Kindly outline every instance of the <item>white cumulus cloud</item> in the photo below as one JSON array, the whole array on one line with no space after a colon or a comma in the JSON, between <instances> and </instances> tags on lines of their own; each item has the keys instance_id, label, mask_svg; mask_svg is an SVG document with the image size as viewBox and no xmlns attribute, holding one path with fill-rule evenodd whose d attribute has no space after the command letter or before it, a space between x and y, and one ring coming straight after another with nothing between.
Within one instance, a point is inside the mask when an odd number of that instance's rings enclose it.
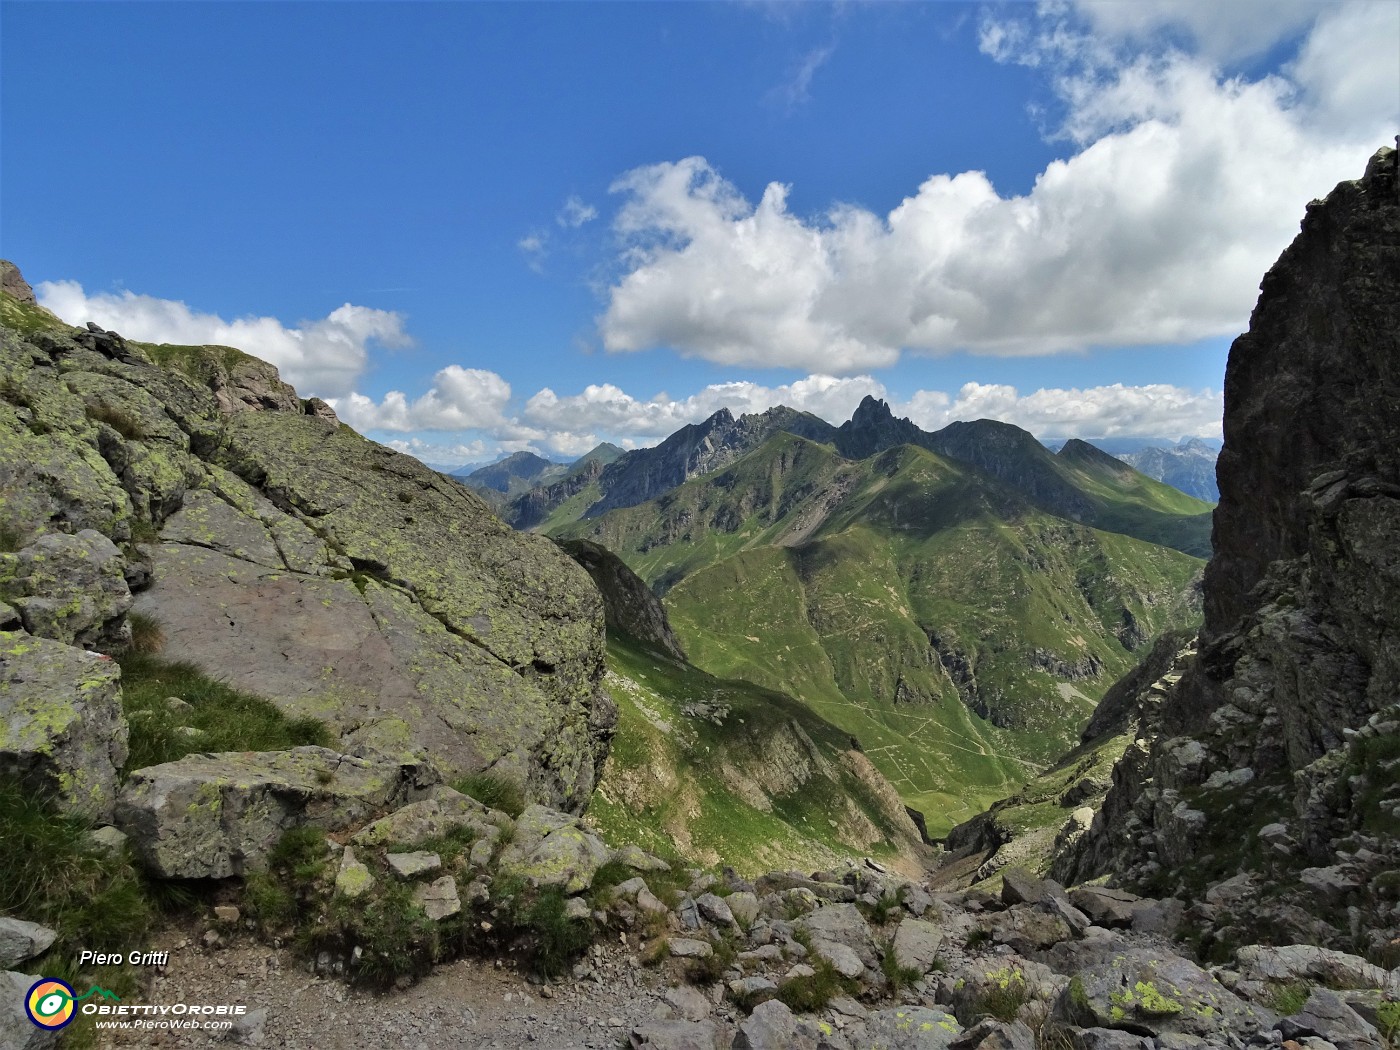
<instances>
[{"instance_id":1,"label":"white cumulus cloud","mask_svg":"<svg viewBox=\"0 0 1400 1050\"><path fill-rule=\"evenodd\" d=\"M593 384L571 395L543 387L513 411L510 385L494 372L451 366L437 373L431 390L415 399L393 390L378 402L357 393L334 402L341 419L364 432L413 436L392 438L387 444L433 462L459 462L523 448L549 456L575 458L606 440L631 448L653 445L686 425L702 421L724 407L735 414L758 413L779 405L807 411L837 426L848 419L866 395L887 400L896 414L907 416L929 431L957 420L995 418L1016 424L1043 438L1111 436L1220 436L1221 392L1189 389L1167 384L1132 386L1118 384L1080 389L1043 388L1024 394L1010 385L967 383L955 392L921 389L905 400L892 397L882 382L868 375L839 377L816 373L787 384L769 386L744 380L711 384L683 398L662 393L640 398L613 384ZM435 441L418 436L429 433L455 436Z\"/></svg>"},{"instance_id":2,"label":"white cumulus cloud","mask_svg":"<svg viewBox=\"0 0 1400 1050\"><path fill-rule=\"evenodd\" d=\"M40 303L70 324L81 325L90 321L138 341L194 345L230 345L276 365L282 376L304 396L335 397L349 392L366 367L371 343L400 347L411 345L401 314L347 303L331 312L327 317L289 327L274 317L244 317L229 321L215 314L197 312L183 302L127 292L87 294L76 280L39 283L35 293Z\"/></svg>"},{"instance_id":3,"label":"white cumulus cloud","mask_svg":"<svg viewBox=\"0 0 1400 1050\"><path fill-rule=\"evenodd\" d=\"M494 371L451 365L435 373L432 388L412 402L402 391L389 391L377 405L370 397L354 392L331 402L339 417L357 429L404 433L424 430L445 431L478 430L497 432L508 426L504 411L511 397L510 384Z\"/></svg>"},{"instance_id":4,"label":"white cumulus cloud","mask_svg":"<svg viewBox=\"0 0 1400 1050\"><path fill-rule=\"evenodd\" d=\"M1262 275L1293 236L1306 202L1359 173L1369 153L1389 141L1400 114L1400 4L1359 2L1297 9L1299 21L1318 15L1293 64L1282 73L1254 79L1222 75L1210 58L1169 49L1134 54L1089 33L1059 5L1044 5L1035 20L988 22L982 44L994 58L1042 67L1066 105L1061 134L1075 152L1050 164L1023 196L1002 196L984 173L934 174L886 215L842 203L813 218L788 211L788 187L772 182L755 205L700 156L626 172L611 188L625 198L614 227L624 241L624 274L612 285L599 326L604 347L614 353L664 347L723 364L774 365L847 375L889 365L905 350L926 353L1041 354L1103 346L1181 343L1238 332L1246 323ZM1230 36L1189 3L1175 17L1199 36Z\"/></svg>"},{"instance_id":5,"label":"white cumulus cloud","mask_svg":"<svg viewBox=\"0 0 1400 1050\"><path fill-rule=\"evenodd\" d=\"M1081 389L1043 388L1023 396L1013 385L965 383L954 396L938 391L919 391L899 409L926 430L937 430L955 421L988 418L1016 424L1042 438L1095 437L1220 437L1223 403L1221 391L1195 390L1168 384L1128 385L1116 384Z\"/></svg>"}]
</instances>

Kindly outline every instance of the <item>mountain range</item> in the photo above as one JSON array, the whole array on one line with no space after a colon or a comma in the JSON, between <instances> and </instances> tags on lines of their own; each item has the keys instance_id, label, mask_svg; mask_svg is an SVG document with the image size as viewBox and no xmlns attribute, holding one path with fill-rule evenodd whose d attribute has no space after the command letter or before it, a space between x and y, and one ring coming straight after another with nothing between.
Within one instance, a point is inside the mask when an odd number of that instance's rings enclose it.
<instances>
[{"instance_id":1,"label":"mountain range","mask_svg":"<svg viewBox=\"0 0 1400 1050\"><path fill-rule=\"evenodd\" d=\"M1077 441L1053 455L1019 427L983 420L928 433L868 398L841 428L787 408L736 418L723 411L650 449L628 452L555 507L544 527L552 536L590 539L617 554L665 600L677 633L694 663L713 674L791 693L853 736L936 833L1014 786L1069 747L1104 689L1137 660L1133 654L1163 630L1187 626L1198 617L1199 552L1208 549L1208 507Z\"/></svg>"}]
</instances>

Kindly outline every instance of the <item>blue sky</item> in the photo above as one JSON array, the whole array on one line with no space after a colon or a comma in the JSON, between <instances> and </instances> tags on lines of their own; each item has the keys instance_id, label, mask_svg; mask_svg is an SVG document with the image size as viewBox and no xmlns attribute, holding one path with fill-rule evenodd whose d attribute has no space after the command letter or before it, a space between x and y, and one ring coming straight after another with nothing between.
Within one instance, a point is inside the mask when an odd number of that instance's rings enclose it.
<instances>
[{"instance_id":1,"label":"blue sky","mask_svg":"<svg viewBox=\"0 0 1400 1050\"><path fill-rule=\"evenodd\" d=\"M1246 323L1262 273L1293 236L1305 202L1358 173L1400 123L1400 5L1391 0L992 4L18 3L0 2L0 247L65 321L93 320L138 339L232 343L275 362L303 394L325 396L354 427L434 463L478 462L521 447L566 459L603 440L646 445L724 405L742 412L787 402L840 422L870 392L927 427L984 415L1012 420L1043 436L1217 434L1226 347Z\"/></svg>"}]
</instances>

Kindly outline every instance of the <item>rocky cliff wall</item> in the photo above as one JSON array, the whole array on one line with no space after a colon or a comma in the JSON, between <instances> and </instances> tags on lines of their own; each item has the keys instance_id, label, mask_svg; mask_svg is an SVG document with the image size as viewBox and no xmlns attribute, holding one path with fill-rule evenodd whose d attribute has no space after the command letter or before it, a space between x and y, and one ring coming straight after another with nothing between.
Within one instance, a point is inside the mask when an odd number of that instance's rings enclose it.
<instances>
[{"instance_id":1,"label":"rocky cliff wall","mask_svg":"<svg viewBox=\"0 0 1400 1050\"><path fill-rule=\"evenodd\" d=\"M1077 880L1106 872L1193 898L1203 926L1225 939L1247 936L1356 945L1381 953L1400 950L1394 880L1379 877L1400 867L1400 408L1400 209L1395 150L1379 150L1361 179L1341 184L1323 201L1310 205L1298 237L1265 278L1249 331L1232 346L1226 377L1225 432L1214 533L1216 550L1205 577L1206 620L1200 655L1162 702L1159 736L1131 752L1135 768L1120 767L1104 808L1077 848L1056 862L1056 875Z\"/></svg>"},{"instance_id":2,"label":"rocky cliff wall","mask_svg":"<svg viewBox=\"0 0 1400 1050\"><path fill-rule=\"evenodd\" d=\"M549 541L511 531L468 489L349 430L321 401L301 401L270 365L229 348L138 346L111 332L74 330L7 293L0 342L0 550L0 624L61 642L111 650L123 644L130 607L158 621L167 653L276 703L288 713L327 721L346 749L362 745L395 756L426 755L448 775L490 770L516 780L538 801L577 811L586 805L605 755L616 711L601 687L604 653L602 601L585 573ZM23 279L11 269L5 288ZM72 564L53 572L60 556Z\"/></svg>"}]
</instances>

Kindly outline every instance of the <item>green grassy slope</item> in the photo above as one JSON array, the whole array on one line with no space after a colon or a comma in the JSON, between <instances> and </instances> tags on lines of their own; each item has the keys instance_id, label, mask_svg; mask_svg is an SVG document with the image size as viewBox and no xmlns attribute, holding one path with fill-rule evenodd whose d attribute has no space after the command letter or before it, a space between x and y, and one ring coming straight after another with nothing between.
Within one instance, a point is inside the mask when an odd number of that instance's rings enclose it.
<instances>
[{"instance_id":1,"label":"green grassy slope","mask_svg":"<svg viewBox=\"0 0 1400 1050\"><path fill-rule=\"evenodd\" d=\"M1070 746L1103 690L1136 661L1131 652L1160 631L1195 619L1191 586L1201 562L1180 552L1062 520L1033 507L1007 487L923 449L904 445L852 463L826 447L784 433L726 469L676 488L656 501L562 527L559 534L586 536L611 548L650 584L664 591L672 622L693 662L707 670L787 691L860 740L868 755L938 833L1006 794Z\"/></svg>"},{"instance_id":2,"label":"green grassy slope","mask_svg":"<svg viewBox=\"0 0 1400 1050\"><path fill-rule=\"evenodd\" d=\"M608 687L619 708L619 723L608 762L586 818L611 841L636 843L653 852L707 864L724 862L749 875L772 869L820 867L839 857L874 855L903 867L918 866L921 847L899 799L868 775L869 766L844 733L789 696L741 681L716 679L690 664L666 658L610 631Z\"/></svg>"}]
</instances>

